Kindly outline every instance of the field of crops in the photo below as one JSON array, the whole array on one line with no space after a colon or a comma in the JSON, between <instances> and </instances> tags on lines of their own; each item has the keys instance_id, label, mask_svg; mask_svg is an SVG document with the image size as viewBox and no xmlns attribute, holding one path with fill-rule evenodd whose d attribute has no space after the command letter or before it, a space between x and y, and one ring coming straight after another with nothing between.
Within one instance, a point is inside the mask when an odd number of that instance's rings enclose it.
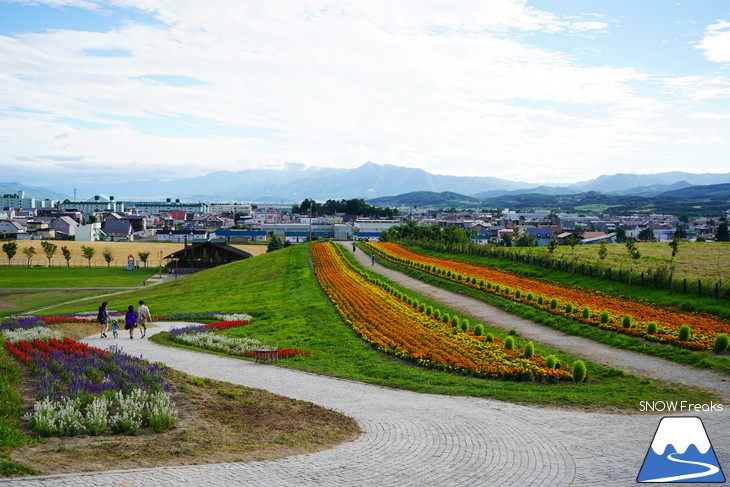
<instances>
[{"instance_id":1,"label":"field of crops","mask_svg":"<svg viewBox=\"0 0 730 487\"><path fill-rule=\"evenodd\" d=\"M66 246L71 252L70 266L89 266L89 261L83 257L81 246L92 247L96 250L90 264L92 266L108 266L102 254L107 249L111 251L114 258L110 266L127 266L127 257L131 254L137 259L138 252L149 252L148 266L159 266L166 256L183 248L184 244L180 243L149 241L123 242L82 242L53 240L51 242L59 246L51 261L51 266L66 266L66 262L61 252L61 247ZM35 248L36 254L30 261L30 265L48 265L48 260L43 252L40 241L18 240L18 252L10 262L11 265L29 265L28 260L23 252L23 248L31 246ZM255 256L260 255L266 252L267 246L261 245L232 244L236 247L250 253ZM0 253L0 264L8 265L7 255Z\"/></svg>"},{"instance_id":2,"label":"field of crops","mask_svg":"<svg viewBox=\"0 0 730 487\"><path fill-rule=\"evenodd\" d=\"M637 246L641 257L632 264L625 244L610 244L606 245L607 255L602 261L599 257L599 245L576 245L572 250L568 245L556 247L553 258L569 261L575 259L578 266L582 263L594 266L611 267L615 272L621 269L627 272L632 265L634 272L652 273L665 266L667 273L671 265L671 249L667 242L639 242ZM707 282L730 282L730 242L681 242L675 260L675 280L686 278L690 280L702 279ZM535 255L548 255L547 247L512 248L518 253L531 253Z\"/></svg>"}]
</instances>

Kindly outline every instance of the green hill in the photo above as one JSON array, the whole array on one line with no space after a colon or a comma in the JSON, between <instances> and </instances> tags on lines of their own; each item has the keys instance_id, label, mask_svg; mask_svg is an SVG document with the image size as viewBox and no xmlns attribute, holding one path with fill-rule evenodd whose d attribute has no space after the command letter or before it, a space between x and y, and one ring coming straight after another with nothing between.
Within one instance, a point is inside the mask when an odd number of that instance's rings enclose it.
<instances>
[{"instance_id":1,"label":"green hill","mask_svg":"<svg viewBox=\"0 0 730 487\"><path fill-rule=\"evenodd\" d=\"M368 201L369 204L376 206L414 206L423 207L446 208L450 207L463 208L469 207L478 208L484 204L480 199L453 192L442 192L418 191L392 196L380 197Z\"/></svg>"}]
</instances>

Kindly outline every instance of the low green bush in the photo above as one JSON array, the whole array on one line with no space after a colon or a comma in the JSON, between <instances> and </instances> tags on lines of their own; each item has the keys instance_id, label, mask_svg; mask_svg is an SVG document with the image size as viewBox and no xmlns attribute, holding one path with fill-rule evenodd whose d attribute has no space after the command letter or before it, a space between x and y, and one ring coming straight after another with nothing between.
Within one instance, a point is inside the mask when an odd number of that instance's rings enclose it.
<instances>
[{"instance_id":1,"label":"low green bush","mask_svg":"<svg viewBox=\"0 0 730 487\"><path fill-rule=\"evenodd\" d=\"M578 360L573 363L573 367L572 378L575 383L582 383L586 378L587 374L587 370L585 364L582 360Z\"/></svg>"},{"instance_id":2,"label":"low green bush","mask_svg":"<svg viewBox=\"0 0 730 487\"><path fill-rule=\"evenodd\" d=\"M721 334L716 337L713 348L714 353L718 354L722 353L728 349L729 343L729 339L727 334Z\"/></svg>"},{"instance_id":3,"label":"low green bush","mask_svg":"<svg viewBox=\"0 0 730 487\"><path fill-rule=\"evenodd\" d=\"M608 323L610 319L610 315L609 312L604 310L601 314L600 317L600 323L604 324Z\"/></svg>"},{"instance_id":4,"label":"low green bush","mask_svg":"<svg viewBox=\"0 0 730 487\"><path fill-rule=\"evenodd\" d=\"M631 328L632 326L632 319L630 315L624 315L622 319L622 327L627 328Z\"/></svg>"},{"instance_id":5,"label":"low green bush","mask_svg":"<svg viewBox=\"0 0 730 487\"><path fill-rule=\"evenodd\" d=\"M525 345L524 349L524 353L523 354L525 358L530 358L534 356L534 346L533 342L529 342Z\"/></svg>"},{"instance_id":6,"label":"low green bush","mask_svg":"<svg viewBox=\"0 0 730 487\"><path fill-rule=\"evenodd\" d=\"M689 341L691 334L691 328L686 324L685 324L680 327L679 331L678 336L679 341Z\"/></svg>"},{"instance_id":7,"label":"low green bush","mask_svg":"<svg viewBox=\"0 0 730 487\"><path fill-rule=\"evenodd\" d=\"M647 324L647 334L652 335L657 333L658 327L656 321L652 321Z\"/></svg>"},{"instance_id":8,"label":"low green bush","mask_svg":"<svg viewBox=\"0 0 730 487\"><path fill-rule=\"evenodd\" d=\"M508 350L512 350L515 348L515 344L514 339L512 336L507 336L504 342L504 348Z\"/></svg>"},{"instance_id":9,"label":"low green bush","mask_svg":"<svg viewBox=\"0 0 730 487\"><path fill-rule=\"evenodd\" d=\"M483 326L482 324L476 324L474 327L473 332L474 336L482 336L484 331Z\"/></svg>"},{"instance_id":10,"label":"low green bush","mask_svg":"<svg viewBox=\"0 0 730 487\"><path fill-rule=\"evenodd\" d=\"M591 311L590 307L587 306L583 308L582 313L582 317L585 319L589 319L591 315Z\"/></svg>"}]
</instances>

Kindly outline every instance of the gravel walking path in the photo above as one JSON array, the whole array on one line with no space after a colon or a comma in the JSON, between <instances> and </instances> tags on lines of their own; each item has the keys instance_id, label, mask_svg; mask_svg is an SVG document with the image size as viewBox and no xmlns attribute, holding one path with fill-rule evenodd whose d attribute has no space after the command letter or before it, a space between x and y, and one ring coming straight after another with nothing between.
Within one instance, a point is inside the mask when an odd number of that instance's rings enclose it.
<instances>
[{"instance_id":1,"label":"gravel walking path","mask_svg":"<svg viewBox=\"0 0 730 487\"><path fill-rule=\"evenodd\" d=\"M434 286L376 263L372 266L369 255L359 249L354 254L358 262L370 269L405 287L474 317L479 322L486 323L505 330L516 330L523 337L608 367L615 368L642 377L693 386L716 391L726 400L730 401L730 384L729 377L720 373L683 365L659 358L611 347L585 338L567 335L557 330L508 313L476 299Z\"/></svg>"}]
</instances>

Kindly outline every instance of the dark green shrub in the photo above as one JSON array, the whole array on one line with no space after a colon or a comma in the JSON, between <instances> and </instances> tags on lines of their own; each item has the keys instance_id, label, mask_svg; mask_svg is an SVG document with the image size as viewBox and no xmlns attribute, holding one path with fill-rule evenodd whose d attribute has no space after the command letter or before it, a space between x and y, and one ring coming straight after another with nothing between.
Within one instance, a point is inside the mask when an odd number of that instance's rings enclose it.
<instances>
[{"instance_id":1,"label":"dark green shrub","mask_svg":"<svg viewBox=\"0 0 730 487\"><path fill-rule=\"evenodd\" d=\"M426 309L426 306L422 303L421 302L418 306L418 308L419 312L424 313L425 313Z\"/></svg>"},{"instance_id":2,"label":"dark green shrub","mask_svg":"<svg viewBox=\"0 0 730 487\"><path fill-rule=\"evenodd\" d=\"M434 311L432 306L428 306L426 309L426 313L428 316L432 316L434 315Z\"/></svg>"},{"instance_id":3,"label":"dark green shrub","mask_svg":"<svg viewBox=\"0 0 730 487\"><path fill-rule=\"evenodd\" d=\"M509 329L508 335L513 336L520 336L519 332L517 330L513 329L511 329L510 331Z\"/></svg>"},{"instance_id":4,"label":"dark green shrub","mask_svg":"<svg viewBox=\"0 0 730 487\"><path fill-rule=\"evenodd\" d=\"M492 333L487 333L487 334L485 337L485 341L490 343L494 342L494 337Z\"/></svg>"},{"instance_id":5,"label":"dark green shrub","mask_svg":"<svg viewBox=\"0 0 730 487\"><path fill-rule=\"evenodd\" d=\"M474 336L482 336L483 334L483 325L481 324L476 324L474 327L473 332Z\"/></svg>"},{"instance_id":6,"label":"dark green shrub","mask_svg":"<svg viewBox=\"0 0 730 487\"><path fill-rule=\"evenodd\" d=\"M572 378L575 383L581 383L586 379L587 372L585 364L582 360L578 360L573 363L573 367Z\"/></svg>"},{"instance_id":7,"label":"dark green shrub","mask_svg":"<svg viewBox=\"0 0 730 487\"><path fill-rule=\"evenodd\" d=\"M467 320L462 320L461 325L460 324L462 331L466 332L469 328L469 321Z\"/></svg>"},{"instance_id":8,"label":"dark green shrub","mask_svg":"<svg viewBox=\"0 0 730 487\"><path fill-rule=\"evenodd\" d=\"M525 358L530 358L534 356L534 346L533 342L529 342L525 345L524 350L524 354L523 354Z\"/></svg>"},{"instance_id":9,"label":"dark green shrub","mask_svg":"<svg viewBox=\"0 0 730 487\"><path fill-rule=\"evenodd\" d=\"M486 284L486 288L488 289L492 289L493 286L491 282L487 282Z\"/></svg>"},{"instance_id":10,"label":"dark green shrub","mask_svg":"<svg viewBox=\"0 0 730 487\"><path fill-rule=\"evenodd\" d=\"M556 364L556 357L553 355L551 355L545 358L545 366L548 368L554 369Z\"/></svg>"},{"instance_id":11,"label":"dark green shrub","mask_svg":"<svg viewBox=\"0 0 730 487\"><path fill-rule=\"evenodd\" d=\"M441 320L442 314L441 316L441 312L439 309L435 309L437 310L434 310L433 315L434 319L439 320Z\"/></svg>"},{"instance_id":12,"label":"dark green shrub","mask_svg":"<svg viewBox=\"0 0 730 487\"><path fill-rule=\"evenodd\" d=\"M478 282L479 287L485 287L485 281L483 280L479 280L479 284Z\"/></svg>"},{"instance_id":13,"label":"dark green shrub","mask_svg":"<svg viewBox=\"0 0 730 487\"><path fill-rule=\"evenodd\" d=\"M499 292L501 288L501 285L497 284L496 284L494 288L495 290L495 292Z\"/></svg>"},{"instance_id":14,"label":"dark green shrub","mask_svg":"<svg viewBox=\"0 0 730 487\"><path fill-rule=\"evenodd\" d=\"M569 314L573 312L573 305L571 302L567 302L565 306L565 312Z\"/></svg>"},{"instance_id":15,"label":"dark green shrub","mask_svg":"<svg viewBox=\"0 0 730 487\"><path fill-rule=\"evenodd\" d=\"M552 298L550 301L550 309L557 309L559 303L557 298Z\"/></svg>"},{"instance_id":16,"label":"dark green shrub","mask_svg":"<svg viewBox=\"0 0 730 487\"><path fill-rule=\"evenodd\" d=\"M511 293L511 289L509 287L505 287L503 292L508 295Z\"/></svg>"},{"instance_id":17,"label":"dark green shrub","mask_svg":"<svg viewBox=\"0 0 730 487\"><path fill-rule=\"evenodd\" d=\"M600 323L604 324L608 323L610 319L610 315L609 312L604 310L601 314L600 317Z\"/></svg>"},{"instance_id":18,"label":"dark green shrub","mask_svg":"<svg viewBox=\"0 0 730 487\"><path fill-rule=\"evenodd\" d=\"M715 338L713 349L716 354L722 353L728 349L729 343L729 339L727 334L720 334Z\"/></svg>"},{"instance_id":19,"label":"dark green shrub","mask_svg":"<svg viewBox=\"0 0 730 487\"><path fill-rule=\"evenodd\" d=\"M515 298L519 299L520 298L522 294L520 290L515 290Z\"/></svg>"},{"instance_id":20,"label":"dark green shrub","mask_svg":"<svg viewBox=\"0 0 730 487\"><path fill-rule=\"evenodd\" d=\"M630 315L624 315L622 319L622 326L625 328L631 328L632 324L632 320Z\"/></svg>"},{"instance_id":21,"label":"dark green shrub","mask_svg":"<svg viewBox=\"0 0 730 487\"><path fill-rule=\"evenodd\" d=\"M689 341L691 334L691 328L687 325L685 324L680 327L679 331L678 336L679 341Z\"/></svg>"},{"instance_id":22,"label":"dark green shrub","mask_svg":"<svg viewBox=\"0 0 730 487\"><path fill-rule=\"evenodd\" d=\"M461 321L459 317L458 316L454 316L451 320L451 323L452 327L456 328L460 327L461 323Z\"/></svg>"},{"instance_id":23,"label":"dark green shrub","mask_svg":"<svg viewBox=\"0 0 730 487\"><path fill-rule=\"evenodd\" d=\"M647 324L647 334L652 335L657 333L657 328L658 330L657 324L656 322L652 321Z\"/></svg>"},{"instance_id":24,"label":"dark green shrub","mask_svg":"<svg viewBox=\"0 0 730 487\"><path fill-rule=\"evenodd\" d=\"M442 319L441 317L442 322L446 323L450 323L451 321L451 315L450 317L449 313L445 313L444 315L443 313Z\"/></svg>"},{"instance_id":25,"label":"dark green shrub","mask_svg":"<svg viewBox=\"0 0 730 487\"><path fill-rule=\"evenodd\" d=\"M538 305L542 305L544 302L544 300L543 296L538 296L537 301Z\"/></svg>"},{"instance_id":26,"label":"dark green shrub","mask_svg":"<svg viewBox=\"0 0 730 487\"><path fill-rule=\"evenodd\" d=\"M507 336L504 342L504 348L508 350L513 350L515 346L514 339L512 336Z\"/></svg>"},{"instance_id":27,"label":"dark green shrub","mask_svg":"<svg viewBox=\"0 0 730 487\"><path fill-rule=\"evenodd\" d=\"M591 312L590 307L587 306L583 308L582 313L582 317L585 319L589 319L591 315Z\"/></svg>"},{"instance_id":28,"label":"dark green shrub","mask_svg":"<svg viewBox=\"0 0 730 487\"><path fill-rule=\"evenodd\" d=\"M527 295L527 300L529 301L533 301L534 299L534 294L531 292L530 291Z\"/></svg>"}]
</instances>

